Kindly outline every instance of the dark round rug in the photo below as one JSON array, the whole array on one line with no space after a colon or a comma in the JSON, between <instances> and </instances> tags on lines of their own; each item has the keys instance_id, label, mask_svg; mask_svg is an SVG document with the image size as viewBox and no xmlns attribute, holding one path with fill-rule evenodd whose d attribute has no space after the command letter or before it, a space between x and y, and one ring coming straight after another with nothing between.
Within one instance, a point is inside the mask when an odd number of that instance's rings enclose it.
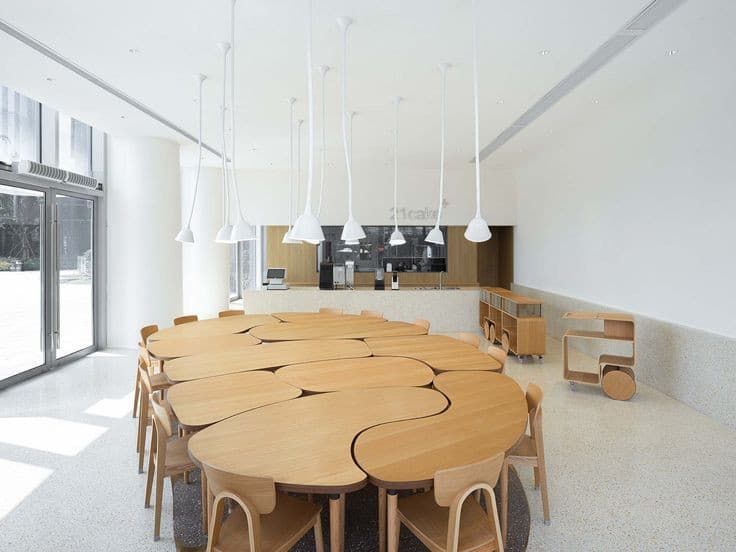
<instances>
[{"instance_id":1,"label":"dark round rug","mask_svg":"<svg viewBox=\"0 0 736 552\"><path fill-rule=\"evenodd\" d=\"M177 478L174 484L174 532L177 550L183 552L197 552L205 550L207 537L202 534L199 471L192 473L190 485L185 484L182 478ZM346 552L372 552L377 550L377 489L369 484L365 489L346 495L345 548ZM530 519L529 508L524 490L516 472L512 467L509 471L509 526L505 550L509 552L522 552L526 550L530 527ZM400 535L399 548L400 552L412 552L427 551L426 547L403 526ZM327 497L315 495L315 499L323 504L322 521L325 544L325 550L329 551L329 526ZM311 530L292 550L299 552L314 552L314 535ZM500 497L498 487L495 494Z\"/></svg>"}]
</instances>

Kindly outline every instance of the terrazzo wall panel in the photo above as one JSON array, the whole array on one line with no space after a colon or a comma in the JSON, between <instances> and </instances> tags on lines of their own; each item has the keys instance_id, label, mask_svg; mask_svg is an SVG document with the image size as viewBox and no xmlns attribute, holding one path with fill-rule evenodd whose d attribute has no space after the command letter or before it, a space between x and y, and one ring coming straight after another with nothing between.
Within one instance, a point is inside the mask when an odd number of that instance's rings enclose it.
<instances>
[{"instance_id":1,"label":"terrazzo wall panel","mask_svg":"<svg viewBox=\"0 0 736 552\"><path fill-rule=\"evenodd\" d=\"M736 430L736 411L733 407L733 398L736 394L736 339L651 318L633 313L636 321L636 365L635 370L637 379L684 403ZM528 287L512 284L514 292L537 298L544 302L543 315L546 319L548 335L559 340L567 329L601 329L594 323L561 319L566 311L617 311L609 307ZM615 354L630 354L630 345L606 341L577 339L571 341L571 346L595 358L603 352ZM591 371L595 371L597 366L591 366Z\"/></svg>"}]
</instances>

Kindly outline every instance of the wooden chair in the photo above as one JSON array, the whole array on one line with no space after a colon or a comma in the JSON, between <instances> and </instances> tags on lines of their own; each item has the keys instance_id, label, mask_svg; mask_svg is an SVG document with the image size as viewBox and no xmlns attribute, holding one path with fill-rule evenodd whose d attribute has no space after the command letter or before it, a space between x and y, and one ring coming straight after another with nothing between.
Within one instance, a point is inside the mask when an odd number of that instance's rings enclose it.
<instances>
[{"instance_id":1,"label":"wooden chair","mask_svg":"<svg viewBox=\"0 0 736 552\"><path fill-rule=\"evenodd\" d=\"M173 322L175 326L196 321L198 320L198 316L196 315L185 315L174 318Z\"/></svg>"},{"instance_id":2,"label":"wooden chair","mask_svg":"<svg viewBox=\"0 0 736 552\"><path fill-rule=\"evenodd\" d=\"M424 328L429 332L430 327L430 323L428 320L422 319L415 319L413 323L415 325L416 325L420 326Z\"/></svg>"},{"instance_id":3,"label":"wooden chair","mask_svg":"<svg viewBox=\"0 0 736 552\"><path fill-rule=\"evenodd\" d=\"M187 472L196 468L189 456L187 447L190 435L182 437L174 436L174 423L170 408L166 402L161 399L159 391L151 396L154 426L151 436L147 479L145 495L145 507L149 508L153 481L155 476L154 533L154 540L159 540L164 480L168 476L171 480L173 497L173 477ZM207 498L203 496L202 505Z\"/></svg>"},{"instance_id":4,"label":"wooden chair","mask_svg":"<svg viewBox=\"0 0 736 552\"><path fill-rule=\"evenodd\" d=\"M530 435L525 434L514 448L509 452L502 469L501 478L501 518L504 540L506 536L508 509L508 465L525 465L534 467L535 488L540 487L543 508L544 522L548 525L550 521L546 470L542 429L542 406L543 392L537 385L530 383L527 388L526 397L529 415L529 423Z\"/></svg>"},{"instance_id":5,"label":"wooden chair","mask_svg":"<svg viewBox=\"0 0 736 552\"><path fill-rule=\"evenodd\" d=\"M141 350L145 351L145 356L148 357L146 346L148 337L159 330L158 325L153 325L145 326L140 331L139 352L135 377L133 412L132 415L135 418L138 414L141 389L139 369L141 362Z\"/></svg>"},{"instance_id":6,"label":"wooden chair","mask_svg":"<svg viewBox=\"0 0 736 552\"><path fill-rule=\"evenodd\" d=\"M498 347L494 345L489 345L487 349L487 354L492 357L496 360L501 364L501 368L495 371L500 373L504 373L505 369L505 363L507 359L507 353L503 349Z\"/></svg>"},{"instance_id":7,"label":"wooden chair","mask_svg":"<svg viewBox=\"0 0 736 552\"><path fill-rule=\"evenodd\" d=\"M504 461L504 453L502 452L478 463L437 471L434 477L434 492L425 492L398 499L395 511L396 519L388 519L388 551L397 550L401 522L432 552L498 551L503 552L503 544L494 489ZM486 510L471 495L479 489L485 497Z\"/></svg>"},{"instance_id":8,"label":"wooden chair","mask_svg":"<svg viewBox=\"0 0 736 552\"><path fill-rule=\"evenodd\" d=\"M338 315L342 315L343 313L343 309L333 308L320 308L318 313L329 314Z\"/></svg>"},{"instance_id":9,"label":"wooden chair","mask_svg":"<svg viewBox=\"0 0 736 552\"><path fill-rule=\"evenodd\" d=\"M314 530L316 552L323 552L323 538L320 514L321 506L280 493L276 493L273 479L247 476L225 472L205 464L203 466L209 490L215 496L209 523L207 552L247 551L252 552L288 552L310 529ZM223 522L223 516L228 498L232 506L230 514Z\"/></svg>"},{"instance_id":10,"label":"wooden chair","mask_svg":"<svg viewBox=\"0 0 736 552\"><path fill-rule=\"evenodd\" d=\"M370 310L361 310L360 315L363 316L383 319L383 313L378 311Z\"/></svg>"},{"instance_id":11,"label":"wooden chair","mask_svg":"<svg viewBox=\"0 0 736 552\"><path fill-rule=\"evenodd\" d=\"M221 318L232 316L241 316L245 314L245 310L224 310L226 311L221 311L218 313L218 317Z\"/></svg>"},{"instance_id":12,"label":"wooden chair","mask_svg":"<svg viewBox=\"0 0 736 552\"><path fill-rule=\"evenodd\" d=\"M457 339L475 347L476 348L480 348L480 337L475 334L465 332L456 334L456 339Z\"/></svg>"}]
</instances>

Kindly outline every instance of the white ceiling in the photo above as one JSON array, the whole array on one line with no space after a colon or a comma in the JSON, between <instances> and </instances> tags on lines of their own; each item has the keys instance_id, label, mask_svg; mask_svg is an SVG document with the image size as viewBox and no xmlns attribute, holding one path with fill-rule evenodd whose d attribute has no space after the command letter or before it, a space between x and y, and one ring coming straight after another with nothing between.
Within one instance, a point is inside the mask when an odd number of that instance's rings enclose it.
<instances>
[{"instance_id":1,"label":"white ceiling","mask_svg":"<svg viewBox=\"0 0 736 552\"><path fill-rule=\"evenodd\" d=\"M390 96L403 95L401 138L402 164L417 168L436 168L439 148L439 73L435 65L445 60L457 65L448 75L448 166L464 166L473 155L473 131L471 53L471 0L314 0L314 63L333 66L327 77L329 158L334 164L341 161L339 118L340 36L334 18L348 14L357 20L350 34L349 68L349 107L359 112L354 124L354 155L357 162L387 163L391 158L393 117ZM3 0L2 18L192 133L196 133L195 73L205 73L205 141L219 148L217 104L221 93L221 64L215 42L229 39L229 0L130 0L123 2L84 0ZM648 0L481 0L479 10L481 145L485 145L647 4ZM239 0L237 5L238 165L252 167L284 167L288 159L288 96L298 97L298 115L306 117L305 20L307 0ZM0 82L113 134L162 136L185 141L170 130L12 38L0 32ZM543 119L491 157L493 165L506 163L519 153L519 141L533 129L544 128Z\"/></svg>"}]
</instances>

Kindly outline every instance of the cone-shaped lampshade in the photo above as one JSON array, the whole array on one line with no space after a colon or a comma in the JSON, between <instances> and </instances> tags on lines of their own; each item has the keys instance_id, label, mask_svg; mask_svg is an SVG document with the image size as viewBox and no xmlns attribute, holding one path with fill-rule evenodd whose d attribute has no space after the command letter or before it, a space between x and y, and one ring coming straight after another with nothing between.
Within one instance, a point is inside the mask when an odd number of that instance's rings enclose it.
<instances>
[{"instance_id":1,"label":"cone-shaped lampshade","mask_svg":"<svg viewBox=\"0 0 736 552\"><path fill-rule=\"evenodd\" d=\"M304 240L304 243L307 243L313 245L317 245L321 242L318 240Z\"/></svg>"},{"instance_id":2,"label":"cone-shaped lampshade","mask_svg":"<svg viewBox=\"0 0 736 552\"><path fill-rule=\"evenodd\" d=\"M432 243L440 245L445 245L443 234L439 226L435 226L427 235L425 239L426 242Z\"/></svg>"},{"instance_id":3,"label":"cone-shaped lampshade","mask_svg":"<svg viewBox=\"0 0 736 552\"><path fill-rule=\"evenodd\" d=\"M231 232L231 240L234 242L247 241L256 240L256 235L254 229L243 217L241 213L241 215L238 222L234 226Z\"/></svg>"},{"instance_id":4,"label":"cone-shaped lampshade","mask_svg":"<svg viewBox=\"0 0 736 552\"><path fill-rule=\"evenodd\" d=\"M482 217L476 216L469 223L464 234L464 237L471 242L485 242L491 238L491 233L487 222Z\"/></svg>"},{"instance_id":5,"label":"cone-shaped lampshade","mask_svg":"<svg viewBox=\"0 0 736 552\"><path fill-rule=\"evenodd\" d=\"M287 231L284 235L282 240L282 244L296 244L301 243L297 240L294 240L291 236L293 228L290 226Z\"/></svg>"},{"instance_id":6,"label":"cone-shaped lampshade","mask_svg":"<svg viewBox=\"0 0 736 552\"><path fill-rule=\"evenodd\" d=\"M192 231L190 227L186 226L180 230L175 239L180 242L185 243L194 243L194 236Z\"/></svg>"},{"instance_id":7,"label":"cone-shaped lampshade","mask_svg":"<svg viewBox=\"0 0 736 552\"><path fill-rule=\"evenodd\" d=\"M360 243L358 239L353 239L355 240L348 240L344 241L344 244L347 245L359 245Z\"/></svg>"},{"instance_id":8,"label":"cone-shaped lampshade","mask_svg":"<svg viewBox=\"0 0 736 552\"><path fill-rule=\"evenodd\" d=\"M227 223L225 223L216 234L215 242L219 243L233 243L231 237L233 226Z\"/></svg>"},{"instance_id":9,"label":"cone-shaped lampshade","mask_svg":"<svg viewBox=\"0 0 736 552\"><path fill-rule=\"evenodd\" d=\"M354 218L350 217L345 224L340 238L344 241L355 240L359 240L365 238L366 236L361 226Z\"/></svg>"},{"instance_id":10,"label":"cone-shaped lampshade","mask_svg":"<svg viewBox=\"0 0 736 552\"><path fill-rule=\"evenodd\" d=\"M406 241L401 231L397 229L391 234L389 244L395 246L402 245L406 243Z\"/></svg>"},{"instance_id":11,"label":"cone-shaped lampshade","mask_svg":"<svg viewBox=\"0 0 736 552\"><path fill-rule=\"evenodd\" d=\"M324 241L324 235L320 224L318 220L310 210L306 210L303 214L298 217L292 230L291 238L299 241L315 240L318 242Z\"/></svg>"}]
</instances>

